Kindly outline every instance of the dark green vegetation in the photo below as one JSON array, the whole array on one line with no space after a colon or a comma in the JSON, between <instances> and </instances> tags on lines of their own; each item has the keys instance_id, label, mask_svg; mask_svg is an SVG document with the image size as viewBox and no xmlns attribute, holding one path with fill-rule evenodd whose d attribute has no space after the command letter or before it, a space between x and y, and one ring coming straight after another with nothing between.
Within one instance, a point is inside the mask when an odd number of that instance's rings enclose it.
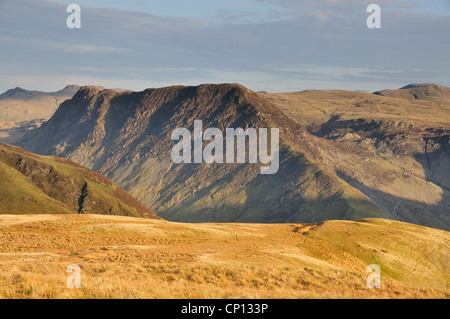
<instances>
[{"instance_id":1,"label":"dark green vegetation","mask_svg":"<svg viewBox=\"0 0 450 319\"><path fill-rule=\"evenodd\" d=\"M103 176L91 170L82 167L66 159L40 156L16 147L0 144L0 214L66 214L70 213L91 214L124 215L128 216L158 218L151 211L119 187Z\"/></svg>"}]
</instances>

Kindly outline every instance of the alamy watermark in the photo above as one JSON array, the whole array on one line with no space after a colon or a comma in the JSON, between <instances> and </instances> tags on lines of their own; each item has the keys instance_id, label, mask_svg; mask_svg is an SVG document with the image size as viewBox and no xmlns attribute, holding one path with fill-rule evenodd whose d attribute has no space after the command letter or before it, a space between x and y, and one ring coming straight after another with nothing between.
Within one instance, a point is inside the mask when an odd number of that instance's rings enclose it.
<instances>
[{"instance_id":1,"label":"alamy watermark","mask_svg":"<svg viewBox=\"0 0 450 319\"><path fill-rule=\"evenodd\" d=\"M368 266L366 271L370 273L372 273L368 276L367 280L367 284L368 288L380 288L381 286L381 270L378 264L372 264Z\"/></svg>"},{"instance_id":2,"label":"alamy watermark","mask_svg":"<svg viewBox=\"0 0 450 319\"><path fill-rule=\"evenodd\" d=\"M66 11L66 12L71 13L67 18L66 21L67 28L71 29L76 28L81 28L81 9L79 5L77 4L71 4L67 6Z\"/></svg>"},{"instance_id":3,"label":"alamy watermark","mask_svg":"<svg viewBox=\"0 0 450 319\"><path fill-rule=\"evenodd\" d=\"M371 29L376 28L378 29L381 28L381 9L379 5L377 4L371 4L367 7L366 12L371 13L368 17L366 21L367 27Z\"/></svg>"},{"instance_id":4,"label":"alamy watermark","mask_svg":"<svg viewBox=\"0 0 450 319\"><path fill-rule=\"evenodd\" d=\"M66 283L68 288L81 288L81 270L78 264L72 264L68 266L66 271L71 274L67 277L67 279Z\"/></svg>"},{"instance_id":5,"label":"alamy watermark","mask_svg":"<svg viewBox=\"0 0 450 319\"><path fill-rule=\"evenodd\" d=\"M227 128L225 132L225 137L226 141L225 146L226 151L225 162L229 164L246 162L247 139L248 137L248 163L258 163L258 158L260 163L269 165L260 167L261 174L275 174L279 168L279 128L270 128L270 152L268 149L268 128L248 128L245 130L242 128ZM172 148L171 155L172 161L177 164L184 163L192 163L192 156L194 163L224 163L224 134L219 128L208 128L203 133L202 120L194 120L193 147L191 133L187 128L177 128L172 132L171 139L179 142ZM203 150L203 141L212 141L207 144Z\"/></svg>"}]
</instances>

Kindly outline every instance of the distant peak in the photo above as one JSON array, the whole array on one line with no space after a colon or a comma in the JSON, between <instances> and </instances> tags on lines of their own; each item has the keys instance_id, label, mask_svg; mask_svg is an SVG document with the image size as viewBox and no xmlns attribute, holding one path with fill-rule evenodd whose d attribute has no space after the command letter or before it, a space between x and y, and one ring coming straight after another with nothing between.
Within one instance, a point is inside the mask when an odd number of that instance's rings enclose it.
<instances>
[{"instance_id":1,"label":"distant peak","mask_svg":"<svg viewBox=\"0 0 450 319\"><path fill-rule=\"evenodd\" d=\"M44 94L43 92L26 90L20 87L15 87L17 88L7 90L7 91L2 94L0 94L0 99L27 99L42 95Z\"/></svg>"},{"instance_id":2,"label":"distant peak","mask_svg":"<svg viewBox=\"0 0 450 319\"><path fill-rule=\"evenodd\" d=\"M80 86L76 85L68 85L63 88L63 89L53 93L49 93L54 95L73 96L80 88Z\"/></svg>"},{"instance_id":3,"label":"distant peak","mask_svg":"<svg viewBox=\"0 0 450 319\"><path fill-rule=\"evenodd\" d=\"M418 88L433 87L438 88L443 86L433 83L414 83L410 84L400 88L401 89L409 89Z\"/></svg>"},{"instance_id":4,"label":"distant peak","mask_svg":"<svg viewBox=\"0 0 450 319\"><path fill-rule=\"evenodd\" d=\"M422 87L429 85L429 83L413 83L409 84L400 88L401 89L408 89Z\"/></svg>"},{"instance_id":5,"label":"distant peak","mask_svg":"<svg viewBox=\"0 0 450 319\"><path fill-rule=\"evenodd\" d=\"M431 100L437 102L441 102L450 103L450 88L445 86L433 83L412 83L401 88L397 90L384 90L372 93L374 94L388 97L409 99L410 100Z\"/></svg>"},{"instance_id":6,"label":"distant peak","mask_svg":"<svg viewBox=\"0 0 450 319\"><path fill-rule=\"evenodd\" d=\"M247 92L250 91L249 89L242 85L238 83L221 83L219 84L204 84L207 86L214 86L226 88L231 89L237 89L242 90Z\"/></svg>"},{"instance_id":7,"label":"distant peak","mask_svg":"<svg viewBox=\"0 0 450 319\"><path fill-rule=\"evenodd\" d=\"M104 90L105 88L101 86L87 85L83 86L82 87L81 85L80 90Z\"/></svg>"},{"instance_id":8,"label":"distant peak","mask_svg":"<svg viewBox=\"0 0 450 319\"><path fill-rule=\"evenodd\" d=\"M63 90L73 90L75 89L77 90L81 87L78 85L70 84L72 85L68 85L63 88Z\"/></svg>"},{"instance_id":9,"label":"distant peak","mask_svg":"<svg viewBox=\"0 0 450 319\"><path fill-rule=\"evenodd\" d=\"M77 99L82 98L80 99L90 98L104 93L108 94L117 93L117 91L107 89L101 86L88 85L82 86L74 93L73 98Z\"/></svg>"},{"instance_id":10,"label":"distant peak","mask_svg":"<svg viewBox=\"0 0 450 319\"><path fill-rule=\"evenodd\" d=\"M193 88L197 88L203 90L211 92L212 95L213 93L214 92L236 92L236 93L245 95L252 92L251 90L240 84L236 83L221 83L217 84L202 84L198 86L194 86Z\"/></svg>"},{"instance_id":11,"label":"distant peak","mask_svg":"<svg viewBox=\"0 0 450 319\"><path fill-rule=\"evenodd\" d=\"M11 94L25 92L29 91L27 90L26 90L20 87L15 87L14 89L10 89L5 92L5 94L7 93Z\"/></svg>"},{"instance_id":12,"label":"distant peak","mask_svg":"<svg viewBox=\"0 0 450 319\"><path fill-rule=\"evenodd\" d=\"M101 91L106 89L104 87L98 86L88 85L84 85L86 86L82 86L77 90L76 95L81 94L85 95L88 94L96 94Z\"/></svg>"}]
</instances>

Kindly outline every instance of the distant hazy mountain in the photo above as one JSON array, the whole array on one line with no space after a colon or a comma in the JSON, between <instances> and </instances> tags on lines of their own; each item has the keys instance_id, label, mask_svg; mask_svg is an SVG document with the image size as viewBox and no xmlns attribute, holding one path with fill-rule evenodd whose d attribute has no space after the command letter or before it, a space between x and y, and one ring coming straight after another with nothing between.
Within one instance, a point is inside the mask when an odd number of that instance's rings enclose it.
<instances>
[{"instance_id":1,"label":"distant hazy mountain","mask_svg":"<svg viewBox=\"0 0 450 319\"><path fill-rule=\"evenodd\" d=\"M155 214L122 189L103 176L91 170L80 166L66 159L54 157L45 157L34 154L18 147L0 144L0 214L37 214L60 213L99 214L134 216L139 217L158 218Z\"/></svg>"},{"instance_id":2,"label":"distant hazy mountain","mask_svg":"<svg viewBox=\"0 0 450 319\"><path fill-rule=\"evenodd\" d=\"M61 90L54 92L46 92L26 90L18 87L0 94L0 143L13 144L17 141L29 130L38 127L52 116L61 102L71 98L78 90L81 86L73 85L68 85Z\"/></svg>"},{"instance_id":3,"label":"distant hazy mountain","mask_svg":"<svg viewBox=\"0 0 450 319\"><path fill-rule=\"evenodd\" d=\"M8 90L0 95L0 100L10 99L23 100L28 100L42 97L46 96L63 97L68 96L72 97L81 87L77 85L68 85L61 90L54 92L47 92L31 90L26 90L22 88L18 87Z\"/></svg>"},{"instance_id":4,"label":"distant hazy mountain","mask_svg":"<svg viewBox=\"0 0 450 319\"><path fill-rule=\"evenodd\" d=\"M60 103L72 97L77 92L80 87L76 85L69 85L64 88L56 92L47 92L26 90L19 87L8 90L0 95L0 121L29 121L39 119L46 119L50 118L58 107Z\"/></svg>"},{"instance_id":5,"label":"distant hazy mountain","mask_svg":"<svg viewBox=\"0 0 450 319\"><path fill-rule=\"evenodd\" d=\"M399 100L366 93L338 91L310 91L280 95L265 93L257 94L237 84L222 84L191 87L178 86L134 92L120 92L83 86L72 99L63 103L51 119L40 128L25 136L20 144L27 149L43 154L53 154L68 158L108 176L165 219L181 221L301 222L315 222L330 219L351 219L365 217L380 217L396 219L449 230L450 220L448 213L448 173L445 172L448 140L446 133L430 130L430 139L409 135L403 139L398 134L376 139L385 126L392 128L409 128L408 115L415 116L418 108L398 109ZM259 175L260 164L174 164L169 156L175 142L171 140L171 132L177 127L186 127L192 132L194 119L202 120L204 129L211 127L221 128L275 127L280 129L280 167L278 173L271 175ZM448 127L448 112L439 108L429 110L430 114L438 114L442 128ZM362 111L368 116L361 119L356 116ZM306 95L307 104L298 103ZM393 150L401 155L400 159L392 154ZM403 141L413 144L404 146Z\"/></svg>"},{"instance_id":6,"label":"distant hazy mountain","mask_svg":"<svg viewBox=\"0 0 450 319\"><path fill-rule=\"evenodd\" d=\"M428 100L438 102L450 103L450 88L441 85L435 84L430 84L427 83L423 84L410 84L401 88L397 90L384 90L373 93L375 94L390 97L398 98L402 98L412 100Z\"/></svg>"}]
</instances>

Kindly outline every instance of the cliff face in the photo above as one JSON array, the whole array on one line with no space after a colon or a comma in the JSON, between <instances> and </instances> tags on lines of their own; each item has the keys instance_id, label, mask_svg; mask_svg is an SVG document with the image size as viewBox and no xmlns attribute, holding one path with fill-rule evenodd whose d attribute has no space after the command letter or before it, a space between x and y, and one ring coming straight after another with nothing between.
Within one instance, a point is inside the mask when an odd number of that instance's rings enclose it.
<instances>
[{"instance_id":1,"label":"cliff face","mask_svg":"<svg viewBox=\"0 0 450 319\"><path fill-rule=\"evenodd\" d=\"M153 218L158 218L155 214L122 189L103 176L91 170L80 166L66 159L51 157L39 156L20 148L7 145L0 143L0 182L2 191L0 197L0 214L37 214L60 213L95 214L120 215Z\"/></svg>"},{"instance_id":2,"label":"cliff face","mask_svg":"<svg viewBox=\"0 0 450 319\"><path fill-rule=\"evenodd\" d=\"M400 212L390 209L398 203L382 191L376 193L376 183L384 183L395 163L383 169L376 168L379 162L370 151L353 144L337 142L327 135L325 126L309 132L310 127L295 116L288 116L265 96L253 92L238 84L222 84L191 87L176 86L139 92L120 92L90 87L82 87L72 99L63 103L51 119L40 128L25 136L20 145L37 153L59 155L91 168L112 179L159 215L170 220L186 221L297 222L315 222L330 219L351 219L365 217L386 217L443 228L448 227L448 217L433 210L419 210L413 205ZM272 175L260 175L260 164L205 164L174 164L171 159L171 151L176 142L171 140L172 130L182 127L194 131L194 120L202 120L203 128L215 127L225 132L225 128L279 128L280 136L279 171Z\"/></svg>"}]
</instances>

